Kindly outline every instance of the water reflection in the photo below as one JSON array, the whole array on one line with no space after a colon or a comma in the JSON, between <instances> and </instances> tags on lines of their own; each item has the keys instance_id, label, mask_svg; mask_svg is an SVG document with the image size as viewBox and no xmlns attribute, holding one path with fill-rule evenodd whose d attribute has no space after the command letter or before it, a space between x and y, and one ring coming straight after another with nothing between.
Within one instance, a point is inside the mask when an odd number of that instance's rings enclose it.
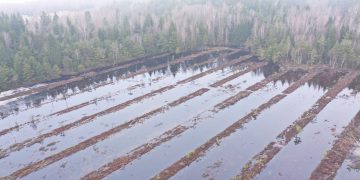
<instances>
[{"instance_id":1,"label":"water reflection","mask_svg":"<svg viewBox=\"0 0 360 180\"><path fill-rule=\"evenodd\" d=\"M269 63L265 66L264 66L261 68L253 72L257 75L261 75L263 74L266 78L273 74L273 73L281 71L280 70L280 69L279 65L276 64L272 62Z\"/></svg>"},{"instance_id":2,"label":"water reflection","mask_svg":"<svg viewBox=\"0 0 360 180\"><path fill-rule=\"evenodd\" d=\"M248 51L243 51L245 50L241 51L237 51L236 53L232 53L226 56L225 59L229 60L233 60L239 58L240 56L244 56L248 54Z\"/></svg>"},{"instance_id":3,"label":"water reflection","mask_svg":"<svg viewBox=\"0 0 360 180\"><path fill-rule=\"evenodd\" d=\"M191 54L187 53L182 53L184 54L161 56L148 59L138 64L132 65L129 67L120 69L76 82L70 83L63 86L38 93L25 97L20 100L11 102L0 107L0 118L4 118L11 114L17 113L23 109L40 106L45 102L51 102L57 99L65 99L74 94L92 90L103 85L115 83L127 75L146 69L150 69L163 64L168 64L179 58ZM217 52L205 54L185 62L168 65L167 67L147 72L147 74L151 77L157 74L162 74L163 76L171 74L175 78L177 74L184 73L188 71L202 71L209 68L236 60L239 57L247 54L249 52L241 51L226 56L226 52ZM317 88L326 89L332 86L344 73L327 70L325 70L310 81L308 84ZM280 71L280 66L270 61L269 64L253 72L257 75L263 75L267 78L274 73ZM290 83L296 80L306 72L303 71L291 71L279 79L282 83ZM357 91L360 90L360 75L349 87ZM253 56L244 62L254 62L259 61L257 57ZM205 63L208 59L217 57L217 60L209 63ZM237 68L235 65L229 68Z\"/></svg>"},{"instance_id":4,"label":"water reflection","mask_svg":"<svg viewBox=\"0 0 360 180\"><path fill-rule=\"evenodd\" d=\"M353 94L358 94L356 93L360 92L360 76L359 76L349 85L349 89L353 90Z\"/></svg>"},{"instance_id":5,"label":"water reflection","mask_svg":"<svg viewBox=\"0 0 360 180\"><path fill-rule=\"evenodd\" d=\"M340 72L327 69L317 75L311 80L308 83L309 86L318 89L326 90L333 86L341 77L345 75L345 73L344 72Z\"/></svg>"},{"instance_id":6,"label":"water reflection","mask_svg":"<svg viewBox=\"0 0 360 180\"><path fill-rule=\"evenodd\" d=\"M303 76L305 75L306 71L304 70L290 70L289 72L284 75L280 77L278 81L279 81L283 84L287 83L289 84L294 82L298 80Z\"/></svg>"},{"instance_id":7,"label":"water reflection","mask_svg":"<svg viewBox=\"0 0 360 180\"><path fill-rule=\"evenodd\" d=\"M278 79L273 81L274 84L278 83L276 82L281 82L282 85L292 83L300 79L306 72L307 71L303 70L299 69L300 70L290 70L286 73L278 78ZM279 73L280 71L280 67L278 64L271 62L270 63L263 67L253 72L257 75L261 75L261 74L265 76L265 78L267 78L275 73Z\"/></svg>"},{"instance_id":8,"label":"water reflection","mask_svg":"<svg viewBox=\"0 0 360 180\"><path fill-rule=\"evenodd\" d=\"M52 89L31 95L24 98L20 100L11 102L5 105L0 107L0 118L4 118L10 114L17 113L21 110L20 106L25 105L24 108L37 107L41 106L45 101L51 101L58 98L66 99L70 95L86 91L90 91L102 85L107 84L114 83L118 81L129 74L137 72L141 70L154 68L163 64L168 64L177 59L184 56L191 55L188 53L182 53L184 54L170 55L157 57L148 59L142 63L136 64L126 68L122 68L118 70L99 75L94 77L71 83ZM220 52L208 53L197 57L185 62L173 64L163 68L147 72L151 78L155 74L159 74L166 75L170 73L175 77L182 69L182 72L191 71L202 70L209 67L213 66L214 63L205 64L195 67L191 67L195 65L203 63L211 58L219 57L226 52Z\"/></svg>"},{"instance_id":9,"label":"water reflection","mask_svg":"<svg viewBox=\"0 0 360 180\"><path fill-rule=\"evenodd\" d=\"M349 171L353 170L359 172L360 172L360 139L356 144L355 146L349 155L348 160L349 158L350 162L348 165L348 169Z\"/></svg>"}]
</instances>

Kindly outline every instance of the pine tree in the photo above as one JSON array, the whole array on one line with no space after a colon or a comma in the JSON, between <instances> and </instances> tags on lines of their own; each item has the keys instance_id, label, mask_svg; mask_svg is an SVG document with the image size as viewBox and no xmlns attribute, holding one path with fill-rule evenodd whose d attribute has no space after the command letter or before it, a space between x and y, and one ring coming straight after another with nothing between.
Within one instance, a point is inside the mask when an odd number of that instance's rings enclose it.
<instances>
[{"instance_id":1,"label":"pine tree","mask_svg":"<svg viewBox=\"0 0 360 180\"><path fill-rule=\"evenodd\" d=\"M9 85L10 77L11 75L10 74L9 67L5 66L0 66L0 90L5 90L8 85Z\"/></svg>"},{"instance_id":2,"label":"pine tree","mask_svg":"<svg viewBox=\"0 0 360 180\"><path fill-rule=\"evenodd\" d=\"M168 32L168 51L172 52L176 52L176 51L178 47L178 37L176 27L174 23L172 22L171 22Z\"/></svg>"}]
</instances>

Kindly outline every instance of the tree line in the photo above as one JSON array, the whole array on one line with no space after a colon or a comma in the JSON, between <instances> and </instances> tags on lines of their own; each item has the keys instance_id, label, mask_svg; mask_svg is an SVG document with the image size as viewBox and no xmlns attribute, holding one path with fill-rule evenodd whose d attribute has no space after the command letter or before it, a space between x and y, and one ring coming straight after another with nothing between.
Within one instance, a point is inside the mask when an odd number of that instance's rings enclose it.
<instances>
[{"instance_id":1,"label":"tree line","mask_svg":"<svg viewBox=\"0 0 360 180\"><path fill-rule=\"evenodd\" d=\"M166 52L176 52L201 49L210 46L246 46L254 54L269 60L303 64L328 64L335 67L358 67L360 60L359 32L360 18L360 3L355 0L322 0L316 1L296 0L173 0L152 0L140 5L136 3L120 4L115 4L95 10L67 13L43 13L38 16L27 16L19 14L0 14L0 90L8 89L16 86L29 84L80 72L96 67L115 64L122 61L138 57Z\"/></svg>"}]
</instances>

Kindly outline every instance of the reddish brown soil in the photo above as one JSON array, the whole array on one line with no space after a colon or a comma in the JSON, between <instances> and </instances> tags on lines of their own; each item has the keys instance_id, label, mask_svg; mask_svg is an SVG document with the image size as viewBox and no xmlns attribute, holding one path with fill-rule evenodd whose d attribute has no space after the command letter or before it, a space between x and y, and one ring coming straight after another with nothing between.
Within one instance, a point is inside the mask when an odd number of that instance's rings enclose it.
<instances>
[{"instance_id":1,"label":"reddish brown soil","mask_svg":"<svg viewBox=\"0 0 360 180\"><path fill-rule=\"evenodd\" d=\"M259 174L266 165L285 145L289 143L291 139L295 137L303 128L315 118L320 111L324 109L326 105L332 101L337 95L339 93L345 88L358 76L359 72L351 72L337 82L324 96L320 98L312 108L307 111L298 119L291 125L287 128L278 136L277 141L272 142L267 145L267 147L253 158L253 161L248 162L243 168L240 175L236 176L236 179L252 179L258 174Z\"/></svg>"},{"instance_id":2,"label":"reddish brown soil","mask_svg":"<svg viewBox=\"0 0 360 180\"><path fill-rule=\"evenodd\" d=\"M331 150L327 152L326 156L325 156L317 167L312 173L309 179L312 180L321 180L334 179L337 171L340 168L346 157L350 152L357 140L360 139L360 112L355 116L355 117L343 131L339 137L335 142Z\"/></svg>"},{"instance_id":3,"label":"reddish brown soil","mask_svg":"<svg viewBox=\"0 0 360 180\"><path fill-rule=\"evenodd\" d=\"M96 102L101 100L104 98L97 98L94 100L89 101L76 105L71 107L60 111L54 113L49 115L50 116L58 116L64 114L80 109L89 105L92 104L96 103Z\"/></svg>"},{"instance_id":4,"label":"reddish brown soil","mask_svg":"<svg viewBox=\"0 0 360 180\"><path fill-rule=\"evenodd\" d=\"M156 147L165 142L182 133L188 129L190 128L182 126L180 126L180 125L175 128L166 132L159 137L155 139L148 143L138 147L133 150L126 155L122 156L103 166L99 169L88 174L83 177L82 179L87 180L94 180L101 179L105 177L115 171L122 168L136 159L149 152Z\"/></svg>"}]
</instances>

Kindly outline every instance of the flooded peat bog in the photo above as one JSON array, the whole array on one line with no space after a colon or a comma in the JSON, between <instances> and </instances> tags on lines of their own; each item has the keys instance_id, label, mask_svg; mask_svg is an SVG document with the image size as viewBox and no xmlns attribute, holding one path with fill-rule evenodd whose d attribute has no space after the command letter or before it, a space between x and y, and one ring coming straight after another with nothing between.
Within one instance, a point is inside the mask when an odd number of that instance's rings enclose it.
<instances>
[{"instance_id":1,"label":"flooded peat bog","mask_svg":"<svg viewBox=\"0 0 360 180\"><path fill-rule=\"evenodd\" d=\"M101 69L90 76L50 82L7 94L2 93L0 109L0 177L7 179L170 179L315 179L319 177L332 177L336 179L356 179L360 174L360 127L360 74L350 70L338 70L326 67L289 66L261 60L242 49L217 47L190 53L166 54L140 59L108 68ZM327 161L337 162L332 164Z\"/></svg>"},{"instance_id":2,"label":"flooded peat bog","mask_svg":"<svg viewBox=\"0 0 360 180\"><path fill-rule=\"evenodd\" d=\"M0 180L176 180L360 180L360 0L52 0L0 0Z\"/></svg>"}]
</instances>

